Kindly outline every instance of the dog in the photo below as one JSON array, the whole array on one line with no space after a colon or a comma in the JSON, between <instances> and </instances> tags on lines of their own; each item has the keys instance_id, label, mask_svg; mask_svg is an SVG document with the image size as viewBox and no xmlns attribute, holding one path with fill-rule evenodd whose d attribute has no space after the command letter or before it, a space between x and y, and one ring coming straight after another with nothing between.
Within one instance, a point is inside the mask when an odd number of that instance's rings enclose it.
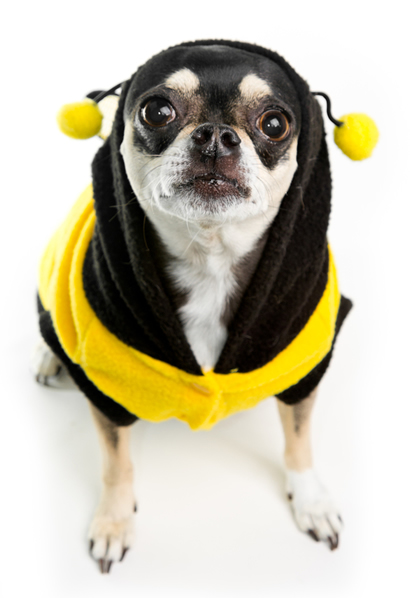
<instances>
[{"instance_id":1,"label":"dog","mask_svg":"<svg viewBox=\"0 0 410 598\"><path fill-rule=\"evenodd\" d=\"M102 155L94 164L94 191L98 222L90 225L93 246L84 259L94 274L83 274L85 294L105 327L118 332L121 342L135 347L127 309L145 284L146 278L124 299L115 299L97 279L106 270L99 265L108 251L114 252L103 262L115 271L126 267L121 255L123 239L109 234L109 226L117 226L131 247L136 229L141 249L130 250L131 259L145 267L146 259L159 273L157 288L161 287L182 333L173 341L175 349L160 356L168 369L176 367L179 352L185 356L192 389L205 401L214 387L203 385L201 379L243 380L249 372L261 372L271 357L283 356L301 337L329 289L330 269L326 237L330 190L326 148L319 106L304 82L281 57L251 44L211 41L182 44L158 54L141 67L121 93L111 154L119 165L112 178L126 199L111 212L109 202L100 210L97 196L111 186L105 180L109 154ZM132 465L128 447L130 423L145 414L142 403L129 420L130 402L118 414L107 403L108 389L86 370L80 372L75 357L66 358L66 344L48 338L43 320L53 310L44 305L40 308L43 338L35 353L34 366L37 382L57 386L71 375L88 397L104 455L103 494L89 530L90 551L103 573L108 573L113 562L121 561L132 544L135 506ZM310 420L318 383L328 364L335 335L349 307L344 297L332 322L332 339L317 363L276 394L286 442L285 457L287 492L297 526L317 541L326 542L333 551L338 546L342 523L339 511L313 469L310 441ZM156 360L158 354L148 326L149 313L139 320L147 338L141 349L147 360ZM170 336L166 311L156 336ZM243 322L251 319L258 332L246 334ZM153 311L164 309L165 300L153 298ZM298 313L287 328L280 328L292 310ZM217 421L218 405L206 421L208 426ZM134 266L131 275L120 280L131 280L140 266ZM96 243L96 231L101 232L101 242ZM323 194L323 205L314 204ZM99 390L90 389L90 379ZM53 327L59 327L57 313ZM100 298L96 289L104 287Z\"/></svg>"}]
</instances>

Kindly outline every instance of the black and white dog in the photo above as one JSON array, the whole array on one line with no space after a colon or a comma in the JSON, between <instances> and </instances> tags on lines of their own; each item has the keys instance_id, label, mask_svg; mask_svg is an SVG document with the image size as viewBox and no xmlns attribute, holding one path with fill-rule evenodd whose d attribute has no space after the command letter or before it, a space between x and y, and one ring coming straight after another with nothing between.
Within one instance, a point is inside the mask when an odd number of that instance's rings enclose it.
<instances>
[{"instance_id":1,"label":"black and white dog","mask_svg":"<svg viewBox=\"0 0 410 598\"><path fill-rule=\"evenodd\" d=\"M204 372L214 369L226 341L229 327L264 251L269 230L276 218L298 168L298 142L302 126L301 103L294 86L282 68L266 56L221 44L215 44L170 49L151 59L141 70L139 77L141 93L135 93L135 86L128 90L124 112L124 134L120 148L128 180L139 203L161 242L152 250L167 281L169 292L193 354ZM128 445L129 427L119 427L91 404L104 455L104 491L89 532L92 556L100 562L101 572L108 572L112 562L120 561L132 543L135 505L132 468ZM337 547L342 524L338 510L313 470L310 443L310 417L316 390L294 404L278 403L286 440L285 460L288 492L297 526L316 540L327 542L332 550ZM61 368L60 360L43 344L37 349L35 371L39 380L49 384Z\"/></svg>"}]
</instances>

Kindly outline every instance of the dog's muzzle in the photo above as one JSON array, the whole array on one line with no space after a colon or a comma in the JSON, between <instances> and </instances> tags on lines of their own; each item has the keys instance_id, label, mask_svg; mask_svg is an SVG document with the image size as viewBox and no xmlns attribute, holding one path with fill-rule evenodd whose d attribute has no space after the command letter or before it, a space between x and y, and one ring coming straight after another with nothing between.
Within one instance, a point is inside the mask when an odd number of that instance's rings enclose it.
<instances>
[{"instance_id":1,"label":"dog's muzzle","mask_svg":"<svg viewBox=\"0 0 410 598\"><path fill-rule=\"evenodd\" d=\"M242 200L248 196L250 192L243 177L243 173L240 167L241 157L241 139L233 128L224 124L204 123L196 127L190 136L191 140L189 151L191 161L184 173L184 181L179 183L178 188L195 192L196 200L213 201L218 200L222 205L225 201Z\"/></svg>"}]
</instances>

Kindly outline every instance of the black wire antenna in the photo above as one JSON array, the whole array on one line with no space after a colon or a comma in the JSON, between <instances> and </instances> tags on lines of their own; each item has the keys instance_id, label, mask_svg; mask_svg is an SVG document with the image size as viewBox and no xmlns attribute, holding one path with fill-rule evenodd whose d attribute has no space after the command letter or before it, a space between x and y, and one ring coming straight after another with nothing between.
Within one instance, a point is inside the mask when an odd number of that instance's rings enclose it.
<instances>
[{"instance_id":1,"label":"black wire antenna","mask_svg":"<svg viewBox=\"0 0 410 598\"><path fill-rule=\"evenodd\" d=\"M86 97L91 98L94 102L98 103L99 102L109 95L114 94L116 90L120 88L123 84L125 82L121 82L113 87L106 91L94 91L89 93Z\"/></svg>"},{"instance_id":2,"label":"black wire antenna","mask_svg":"<svg viewBox=\"0 0 410 598\"><path fill-rule=\"evenodd\" d=\"M329 97L326 93L322 92L312 92L312 95L318 96L322 96L326 101L327 109L327 115L330 121L334 124L339 127L343 125L343 121L336 120L332 115L331 112L331 101Z\"/></svg>"}]
</instances>

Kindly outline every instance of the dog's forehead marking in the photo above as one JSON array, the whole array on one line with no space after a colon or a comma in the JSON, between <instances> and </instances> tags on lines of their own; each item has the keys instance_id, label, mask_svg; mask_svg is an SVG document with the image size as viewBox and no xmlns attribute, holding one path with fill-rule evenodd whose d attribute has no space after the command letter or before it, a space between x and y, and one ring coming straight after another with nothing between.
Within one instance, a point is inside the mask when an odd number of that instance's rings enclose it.
<instances>
[{"instance_id":1,"label":"dog's forehead marking","mask_svg":"<svg viewBox=\"0 0 410 598\"><path fill-rule=\"evenodd\" d=\"M243 98L247 102L252 102L263 97L264 96L272 94L272 91L268 83L255 74L252 73L245 76L242 80L239 85L239 90Z\"/></svg>"},{"instance_id":2,"label":"dog's forehead marking","mask_svg":"<svg viewBox=\"0 0 410 598\"><path fill-rule=\"evenodd\" d=\"M199 78L189 69L186 67L175 72L166 79L165 84L168 87L176 91L184 94L188 94L192 93L198 89L200 84Z\"/></svg>"}]
</instances>

